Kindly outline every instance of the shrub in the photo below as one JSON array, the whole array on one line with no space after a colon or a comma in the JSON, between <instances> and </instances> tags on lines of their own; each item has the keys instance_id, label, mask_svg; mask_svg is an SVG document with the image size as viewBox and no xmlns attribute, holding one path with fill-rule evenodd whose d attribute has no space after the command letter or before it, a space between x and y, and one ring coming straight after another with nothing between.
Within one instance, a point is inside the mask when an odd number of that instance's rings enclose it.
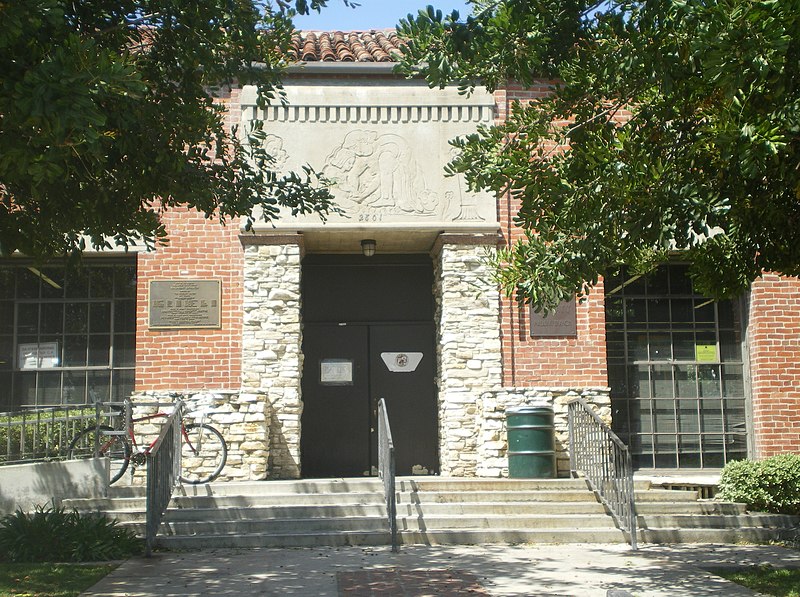
<instances>
[{"instance_id":1,"label":"shrub","mask_svg":"<svg viewBox=\"0 0 800 597\"><path fill-rule=\"evenodd\" d=\"M125 558L142 550L141 542L132 531L119 527L117 522L99 514L82 514L76 511L67 512L62 508L48 508L38 507L30 514L19 511L0 519L0 559L12 562L68 562L101 561Z\"/></svg>"},{"instance_id":2,"label":"shrub","mask_svg":"<svg viewBox=\"0 0 800 597\"><path fill-rule=\"evenodd\" d=\"M722 471L717 497L720 499L745 503L750 510L787 514L800 514L800 454L781 454L759 461L736 461L728 463Z\"/></svg>"}]
</instances>

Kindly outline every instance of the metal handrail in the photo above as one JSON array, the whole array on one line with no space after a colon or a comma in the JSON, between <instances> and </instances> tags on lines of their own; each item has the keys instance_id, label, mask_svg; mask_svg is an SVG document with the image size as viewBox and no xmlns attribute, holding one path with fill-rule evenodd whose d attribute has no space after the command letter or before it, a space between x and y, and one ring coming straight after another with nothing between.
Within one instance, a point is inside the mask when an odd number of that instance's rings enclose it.
<instances>
[{"instance_id":1,"label":"metal handrail","mask_svg":"<svg viewBox=\"0 0 800 597\"><path fill-rule=\"evenodd\" d=\"M87 427L112 423L113 415L97 410L94 404L64 405L24 409L17 411L0 413L0 464L11 464L62 459L66 457L70 440Z\"/></svg>"},{"instance_id":2,"label":"metal handrail","mask_svg":"<svg viewBox=\"0 0 800 597\"><path fill-rule=\"evenodd\" d=\"M637 550L637 519L635 503L632 460L628 448L583 399L577 398L568 403L570 467L573 474L583 473L590 486L610 512L617 525L627 536L632 549Z\"/></svg>"},{"instance_id":3,"label":"metal handrail","mask_svg":"<svg viewBox=\"0 0 800 597\"><path fill-rule=\"evenodd\" d=\"M388 518L391 534L391 546L392 552L398 552L395 477L395 456L393 442L385 399L381 398L378 404L378 473L383 482Z\"/></svg>"},{"instance_id":4,"label":"metal handrail","mask_svg":"<svg viewBox=\"0 0 800 597\"><path fill-rule=\"evenodd\" d=\"M178 481L181 471L182 420L184 406L182 400L177 400L172 413L166 420L157 439L147 454L146 514L145 553L147 557L151 556L158 530L172 496L172 492Z\"/></svg>"}]
</instances>

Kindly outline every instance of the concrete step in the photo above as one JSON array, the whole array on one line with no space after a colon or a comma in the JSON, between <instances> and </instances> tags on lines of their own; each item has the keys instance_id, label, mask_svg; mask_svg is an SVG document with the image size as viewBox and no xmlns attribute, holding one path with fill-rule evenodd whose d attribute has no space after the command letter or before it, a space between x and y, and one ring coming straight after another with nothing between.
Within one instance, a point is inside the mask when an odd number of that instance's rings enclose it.
<instances>
[{"instance_id":1,"label":"concrete step","mask_svg":"<svg viewBox=\"0 0 800 597\"><path fill-rule=\"evenodd\" d=\"M157 539L157 545L163 549L182 550L203 549L211 547L216 548L240 548L273 547L289 548L298 547L314 547L329 546L333 547L350 546L365 546L388 545L391 541L390 531L333 531L328 532L273 534L227 534L168 536L161 535Z\"/></svg>"},{"instance_id":2,"label":"concrete step","mask_svg":"<svg viewBox=\"0 0 800 597\"><path fill-rule=\"evenodd\" d=\"M169 521L198 521L207 520L230 521L285 520L311 518L368 517L368 516L383 517L386 513L385 503L367 504L343 505L339 504L310 506L261 506L250 508L170 508L167 513Z\"/></svg>"},{"instance_id":3,"label":"concrete step","mask_svg":"<svg viewBox=\"0 0 800 597\"><path fill-rule=\"evenodd\" d=\"M423 504L436 503L482 502L489 503L514 502L586 502L591 503L597 501L593 493L586 489L564 489L566 490L498 491L439 491L399 492L397 498L399 502L408 503L419 503Z\"/></svg>"},{"instance_id":4,"label":"concrete step","mask_svg":"<svg viewBox=\"0 0 800 597\"><path fill-rule=\"evenodd\" d=\"M89 498L87 499L66 499L62 500L62 505L65 509L70 510L74 509L80 512L95 512L99 511L112 512L138 510L144 511L146 507L146 498Z\"/></svg>"},{"instance_id":5,"label":"concrete step","mask_svg":"<svg viewBox=\"0 0 800 597\"><path fill-rule=\"evenodd\" d=\"M200 485L180 485L175 492L175 496L241 496L304 494L330 494L383 492L383 484L377 477L368 478L342 479L320 479L277 481L238 482L222 482Z\"/></svg>"},{"instance_id":6,"label":"concrete step","mask_svg":"<svg viewBox=\"0 0 800 597\"><path fill-rule=\"evenodd\" d=\"M602 515L606 513L605 507L598 502L544 502L528 501L512 502L460 502L456 503L438 502L411 503L405 502L398 502L397 507L398 515L412 516L424 513L425 516L452 515L474 516L479 515L506 515L513 516L536 515L581 514L597 514Z\"/></svg>"},{"instance_id":7,"label":"concrete step","mask_svg":"<svg viewBox=\"0 0 800 597\"><path fill-rule=\"evenodd\" d=\"M586 528L596 529L600 528L615 529L614 524L610 517L603 515L561 515L519 516L497 515L473 516L454 515L450 516L432 516L427 514L423 516L404 516L398 517L398 527L403 530L420 531L440 530L485 529L503 529L512 528L525 531L543 529Z\"/></svg>"},{"instance_id":8,"label":"concrete step","mask_svg":"<svg viewBox=\"0 0 800 597\"><path fill-rule=\"evenodd\" d=\"M618 543L624 541L622 533L615 529L567 529L522 530L518 529L482 529L403 531L398 534L400 544L446 545L544 543ZM390 543L390 532L366 532L352 531L305 534L299 533L283 534L223 534L180 536L159 536L158 544L160 548L180 550L197 549L212 547L219 548L349 546L386 545Z\"/></svg>"},{"instance_id":9,"label":"concrete step","mask_svg":"<svg viewBox=\"0 0 800 597\"><path fill-rule=\"evenodd\" d=\"M400 492L447 492L458 491L462 492L515 491L539 491L586 490L588 486L586 481L582 479L543 479L473 478L439 477L432 476L430 477L398 477L396 481L396 490Z\"/></svg>"},{"instance_id":10,"label":"concrete step","mask_svg":"<svg viewBox=\"0 0 800 597\"><path fill-rule=\"evenodd\" d=\"M311 494L238 495L181 496L176 494L170 503L170 508L223 508L227 507L250 508L262 506L299 505L311 506L322 505L349 505L382 504L384 499L383 493L345 493L329 494L315 493ZM64 500L65 507L88 511L101 509L108 510L127 510L144 508L145 498L128 497L124 498L73 500Z\"/></svg>"},{"instance_id":11,"label":"concrete step","mask_svg":"<svg viewBox=\"0 0 800 597\"><path fill-rule=\"evenodd\" d=\"M339 479L321 479L277 481L217 482L197 485L181 484L174 491L174 496L250 496L280 494L302 494L364 492L383 491L382 482L376 478ZM109 497L119 498L134 497L145 497L145 488L141 486L116 486L109 487Z\"/></svg>"},{"instance_id":12,"label":"concrete step","mask_svg":"<svg viewBox=\"0 0 800 597\"><path fill-rule=\"evenodd\" d=\"M635 498L637 503L644 502L696 502L698 499L698 492L690 490L654 489L643 491L635 491Z\"/></svg>"},{"instance_id":13,"label":"concrete step","mask_svg":"<svg viewBox=\"0 0 800 597\"><path fill-rule=\"evenodd\" d=\"M480 529L405 531L399 532L399 539L402 544L447 545L464 545L497 543L504 544L510 544L531 543L535 544L586 543L621 543L625 541L622 532L614 528L604 529L587 529L571 528L549 529L524 529L508 528L506 529Z\"/></svg>"},{"instance_id":14,"label":"concrete step","mask_svg":"<svg viewBox=\"0 0 800 597\"><path fill-rule=\"evenodd\" d=\"M644 529L639 531L638 535L641 542L652 543L751 543L774 541L781 530L773 528L746 527L742 528L716 529L702 528L685 529L677 528Z\"/></svg>"},{"instance_id":15,"label":"concrete step","mask_svg":"<svg viewBox=\"0 0 800 597\"><path fill-rule=\"evenodd\" d=\"M353 505L285 506L262 506L250 508L170 508L167 512L167 518L172 521L239 521L246 522L256 520L280 520L310 518L332 518L354 516L368 516L383 517L385 513L385 504ZM121 522L132 522L140 520L144 521L145 509L100 511L111 517L115 518Z\"/></svg>"},{"instance_id":16,"label":"concrete step","mask_svg":"<svg viewBox=\"0 0 800 597\"><path fill-rule=\"evenodd\" d=\"M755 514L731 515L708 514L704 515L683 514L679 515L654 515L638 516L638 523L641 528L655 530L677 528L685 530L692 529L729 529L764 528L790 528L800 524L800 517L771 514Z\"/></svg>"},{"instance_id":17,"label":"concrete step","mask_svg":"<svg viewBox=\"0 0 800 597\"><path fill-rule=\"evenodd\" d=\"M318 479L279 481L233 482L221 482L199 485L180 485L174 495L193 496L232 495L249 495L336 493L382 491L382 484L379 479L372 477L360 479ZM567 489L584 490L588 487L584 479L498 479L454 478L429 476L431 477L397 477L396 486L398 492L426 491L519 491L562 490ZM115 486L110 488L109 497L144 497L144 486ZM650 482L638 481L634 483L637 489L646 490Z\"/></svg>"},{"instance_id":18,"label":"concrete step","mask_svg":"<svg viewBox=\"0 0 800 597\"><path fill-rule=\"evenodd\" d=\"M333 532L376 532L388 530L388 519L384 516L379 517L352 517L258 520L246 520L234 521L226 520L188 521L174 521L167 518L160 530L160 534L178 536L198 535L255 534L271 535L306 534Z\"/></svg>"},{"instance_id":19,"label":"concrete step","mask_svg":"<svg viewBox=\"0 0 800 597\"><path fill-rule=\"evenodd\" d=\"M637 502L636 507L637 513L641 515L676 514L691 514L700 515L715 514L738 515L746 513L746 506L743 504L728 502L697 501L695 502Z\"/></svg>"}]
</instances>

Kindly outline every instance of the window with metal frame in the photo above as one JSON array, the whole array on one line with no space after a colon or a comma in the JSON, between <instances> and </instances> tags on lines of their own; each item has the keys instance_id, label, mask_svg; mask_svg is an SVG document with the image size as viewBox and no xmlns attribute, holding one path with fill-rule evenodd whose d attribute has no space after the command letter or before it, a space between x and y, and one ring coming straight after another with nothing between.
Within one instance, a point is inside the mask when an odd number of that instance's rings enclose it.
<instances>
[{"instance_id":1,"label":"window with metal frame","mask_svg":"<svg viewBox=\"0 0 800 597\"><path fill-rule=\"evenodd\" d=\"M625 270L605 278L606 335L609 383L611 388L613 429L630 448L636 469L656 468L681 469L721 468L727 461L747 457L745 401L740 313L737 304L730 301L714 301L695 293L685 265L671 263L647 275L634 275Z\"/></svg>"},{"instance_id":2,"label":"window with metal frame","mask_svg":"<svg viewBox=\"0 0 800 597\"><path fill-rule=\"evenodd\" d=\"M88 404L104 400L121 400L132 392L134 383L136 304L136 267L133 259L85 259L83 265L73 266L54 264L40 265L27 261L13 259L0 263L0 412L24 407L66 404Z\"/></svg>"}]
</instances>

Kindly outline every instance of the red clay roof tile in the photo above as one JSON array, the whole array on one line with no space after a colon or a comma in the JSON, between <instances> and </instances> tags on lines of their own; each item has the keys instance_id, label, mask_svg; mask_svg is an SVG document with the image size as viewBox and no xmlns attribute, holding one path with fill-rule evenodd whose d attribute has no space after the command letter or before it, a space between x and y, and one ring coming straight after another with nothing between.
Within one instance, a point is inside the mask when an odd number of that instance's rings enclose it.
<instances>
[{"instance_id":1,"label":"red clay roof tile","mask_svg":"<svg viewBox=\"0 0 800 597\"><path fill-rule=\"evenodd\" d=\"M326 62L394 62L399 60L406 42L398 36L396 30L371 30L369 31L354 31L345 33L340 31L329 32L299 31L294 34L289 55L290 60L309 62L321 61Z\"/></svg>"}]
</instances>

